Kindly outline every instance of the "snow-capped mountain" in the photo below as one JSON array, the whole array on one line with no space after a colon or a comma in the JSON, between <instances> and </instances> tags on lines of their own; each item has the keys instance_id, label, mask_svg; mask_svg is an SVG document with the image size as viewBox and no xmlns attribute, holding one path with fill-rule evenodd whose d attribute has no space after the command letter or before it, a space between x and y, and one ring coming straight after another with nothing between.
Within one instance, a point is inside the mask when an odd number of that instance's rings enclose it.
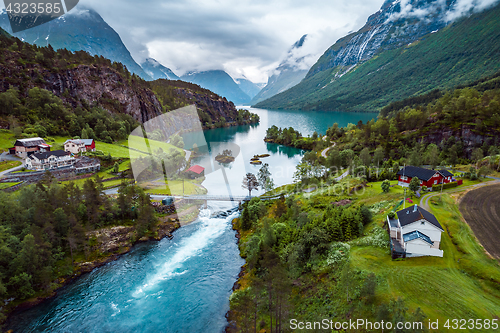
<instances>
[{"instance_id":1,"label":"snow-capped mountain","mask_svg":"<svg viewBox=\"0 0 500 333\"><path fill-rule=\"evenodd\" d=\"M257 107L277 109L305 109L326 110L377 111L393 101L427 93L437 89L446 89L472 82L486 76L493 75L500 67L498 60L500 2L499 0L390 0L384 2L380 10L370 16L363 28L340 39L328 49L311 68L305 78L298 85L254 105Z\"/></svg>"},{"instance_id":2,"label":"snow-capped mountain","mask_svg":"<svg viewBox=\"0 0 500 333\"><path fill-rule=\"evenodd\" d=\"M307 77L313 76L319 72L339 66L339 76L344 74L350 70L357 64L368 60L378 53L397 48L411 43L423 36L432 32L436 32L445 27L449 22L450 13L456 0L449 1L423 0L387 0L382 6L380 10L369 17L365 25L359 30L340 39L326 51L308 73Z\"/></svg>"},{"instance_id":3,"label":"snow-capped mountain","mask_svg":"<svg viewBox=\"0 0 500 333\"><path fill-rule=\"evenodd\" d=\"M238 85L229 74L222 70L208 70L210 71L192 72L187 73L181 77L181 80L188 82L194 83L204 88L212 91L219 95L224 97L237 105L248 105L250 101L250 97L242 91Z\"/></svg>"},{"instance_id":4,"label":"snow-capped mountain","mask_svg":"<svg viewBox=\"0 0 500 333\"><path fill-rule=\"evenodd\" d=\"M97 12L91 9L78 6L70 12L54 20L36 27L16 33L12 33L7 13L4 10L0 15L0 27L9 33L28 43L40 46L46 46L50 45L55 49L60 49L65 48L71 51L85 51L92 55L100 55L113 61L120 62L126 66L130 72L134 73L147 80L152 80L135 61L115 30L107 24Z\"/></svg>"},{"instance_id":5,"label":"snow-capped mountain","mask_svg":"<svg viewBox=\"0 0 500 333\"><path fill-rule=\"evenodd\" d=\"M180 78L170 69L164 66L153 58L147 58L141 65L145 72L154 80L158 79L179 80Z\"/></svg>"},{"instance_id":6,"label":"snow-capped mountain","mask_svg":"<svg viewBox=\"0 0 500 333\"><path fill-rule=\"evenodd\" d=\"M251 104L255 104L282 92L298 84L306 75L309 69L309 66L304 66L304 56L297 58L295 55L296 51L301 48L306 40L307 35L303 35L290 49L285 58L276 69L272 75L268 79L266 86L252 99Z\"/></svg>"}]
</instances>

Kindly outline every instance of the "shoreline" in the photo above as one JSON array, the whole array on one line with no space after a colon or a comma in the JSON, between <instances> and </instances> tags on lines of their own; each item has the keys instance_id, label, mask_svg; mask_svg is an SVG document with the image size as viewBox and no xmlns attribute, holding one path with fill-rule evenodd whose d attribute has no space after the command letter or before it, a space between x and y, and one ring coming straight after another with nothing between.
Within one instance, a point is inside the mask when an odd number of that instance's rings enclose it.
<instances>
[{"instance_id":1,"label":"shoreline","mask_svg":"<svg viewBox=\"0 0 500 333\"><path fill-rule=\"evenodd\" d=\"M237 279L234 283L232 289L233 292L237 290L241 287L240 283L240 279L246 274L246 260L241 257L241 253L239 249L239 245L241 237L241 234L238 228L235 227L235 223L238 221L238 217L232 220L232 229L236 231L236 235L238 247L238 251L240 254L240 258L244 259L245 263L241 266L239 274ZM231 308L226 312L225 317L228 323L224 329L224 333L234 333L238 332L235 321L232 319L233 313Z\"/></svg>"},{"instance_id":2,"label":"shoreline","mask_svg":"<svg viewBox=\"0 0 500 333\"><path fill-rule=\"evenodd\" d=\"M13 314L20 311L25 311L57 296L61 290L77 280L84 275L111 262L118 260L121 256L130 252L137 244L148 242L159 242L165 238L172 239L173 237L172 233L179 229L183 226L193 222L197 219L199 214L188 221L180 223L178 219L168 222L169 217L163 217L164 221L159 222L156 236L143 237L137 240L131 246L120 247L119 253L111 253L106 257L97 259L89 262L82 262L74 265L74 274L60 277L53 281L59 286L49 294L28 299L19 304L14 306L9 303L3 307L5 310L4 314L6 318L3 322L0 322L0 327L8 324L11 319ZM112 227L115 228L128 228L126 227ZM103 230L97 230L98 233Z\"/></svg>"}]
</instances>

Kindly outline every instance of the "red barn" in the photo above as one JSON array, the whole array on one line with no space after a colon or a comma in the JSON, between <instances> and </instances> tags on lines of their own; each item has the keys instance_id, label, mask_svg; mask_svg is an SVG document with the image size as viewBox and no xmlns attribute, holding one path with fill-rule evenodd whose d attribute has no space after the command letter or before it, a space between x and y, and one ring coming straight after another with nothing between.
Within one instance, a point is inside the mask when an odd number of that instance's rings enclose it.
<instances>
[{"instance_id":1,"label":"red barn","mask_svg":"<svg viewBox=\"0 0 500 333\"><path fill-rule=\"evenodd\" d=\"M83 141L85 145L86 151L89 152L89 151L94 152L96 151L96 147L95 142L93 139L83 139L80 141Z\"/></svg>"},{"instance_id":2,"label":"red barn","mask_svg":"<svg viewBox=\"0 0 500 333\"><path fill-rule=\"evenodd\" d=\"M430 187L433 185L444 183L449 183L453 181L453 174L446 170L432 170L418 167L410 166L406 166L397 173L398 177L398 185L408 187L410 182L413 177L418 177L421 186L425 186Z\"/></svg>"},{"instance_id":3,"label":"red barn","mask_svg":"<svg viewBox=\"0 0 500 333\"><path fill-rule=\"evenodd\" d=\"M186 172L187 176L193 179L194 178L200 177L204 176L204 170L206 169L199 165L193 165L195 166L191 166Z\"/></svg>"}]
</instances>

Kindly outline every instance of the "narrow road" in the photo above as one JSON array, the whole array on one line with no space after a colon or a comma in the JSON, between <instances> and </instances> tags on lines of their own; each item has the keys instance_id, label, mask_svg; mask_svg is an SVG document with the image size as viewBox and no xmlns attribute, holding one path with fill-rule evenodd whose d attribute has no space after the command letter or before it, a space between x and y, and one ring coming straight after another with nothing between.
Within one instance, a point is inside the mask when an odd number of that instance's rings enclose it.
<instances>
[{"instance_id":1,"label":"narrow road","mask_svg":"<svg viewBox=\"0 0 500 333\"><path fill-rule=\"evenodd\" d=\"M24 167L24 161L15 156L9 154L5 152L5 153L0 154L0 161L16 161L21 162L21 165L4 171L0 172L0 177L2 177L8 173L20 170Z\"/></svg>"},{"instance_id":2,"label":"narrow road","mask_svg":"<svg viewBox=\"0 0 500 333\"><path fill-rule=\"evenodd\" d=\"M3 152L5 153L0 154L0 161L22 161L17 156L9 154L8 152Z\"/></svg>"},{"instance_id":3,"label":"narrow road","mask_svg":"<svg viewBox=\"0 0 500 333\"><path fill-rule=\"evenodd\" d=\"M464 187L458 187L451 190L443 191L443 193L454 193L463 191L469 189L473 189L478 187L491 185L500 182L500 178L492 177L485 177L488 178L494 179L496 180L490 182L482 183L471 185ZM437 192L432 192L421 197L420 202L420 206L425 209L429 211L430 208L429 203L430 198L437 196L441 194L441 191Z\"/></svg>"},{"instance_id":4,"label":"narrow road","mask_svg":"<svg viewBox=\"0 0 500 333\"><path fill-rule=\"evenodd\" d=\"M329 147L324 149L321 153L321 157L322 156L325 158L327 158L327 152L332 148L336 146L336 142L334 142L332 146Z\"/></svg>"}]
</instances>

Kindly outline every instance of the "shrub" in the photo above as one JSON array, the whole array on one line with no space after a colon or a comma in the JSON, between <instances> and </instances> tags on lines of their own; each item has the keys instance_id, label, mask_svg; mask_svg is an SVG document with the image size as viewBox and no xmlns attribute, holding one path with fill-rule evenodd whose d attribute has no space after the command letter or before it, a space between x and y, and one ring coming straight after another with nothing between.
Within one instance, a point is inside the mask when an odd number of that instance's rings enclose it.
<instances>
[{"instance_id":1,"label":"shrub","mask_svg":"<svg viewBox=\"0 0 500 333\"><path fill-rule=\"evenodd\" d=\"M349 258L350 246L349 244L340 242L336 242L331 244L329 253L328 255L327 264L337 266L337 265L342 263L348 259Z\"/></svg>"},{"instance_id":2,"label":"shrub","mask_svg":"<svg viewBox=\"0 0 500 333\"><path fill-rule=\"evenodd\" d=\"M455 180L455 182L447 183L442 185L443 190L446 189L456 187L458 186L458 184ZM441 184L437 184L432 186L432 191L440 191L441 189Z\"/></svg>"},{"instance_id":3,"label":"shrub","mask_svg":"<svg viewBox=\"0 0 500 333\"><path fill-rule=\"evenodd\" d=\"M353 241L351 245L364 246L372 246L376 247L385 248L389 247L389 237L387 231L382 228L378 227L374 227L370 235L363 237ZM395 212L390 212L393 214Z\"/></svg>"}]
</instances>

